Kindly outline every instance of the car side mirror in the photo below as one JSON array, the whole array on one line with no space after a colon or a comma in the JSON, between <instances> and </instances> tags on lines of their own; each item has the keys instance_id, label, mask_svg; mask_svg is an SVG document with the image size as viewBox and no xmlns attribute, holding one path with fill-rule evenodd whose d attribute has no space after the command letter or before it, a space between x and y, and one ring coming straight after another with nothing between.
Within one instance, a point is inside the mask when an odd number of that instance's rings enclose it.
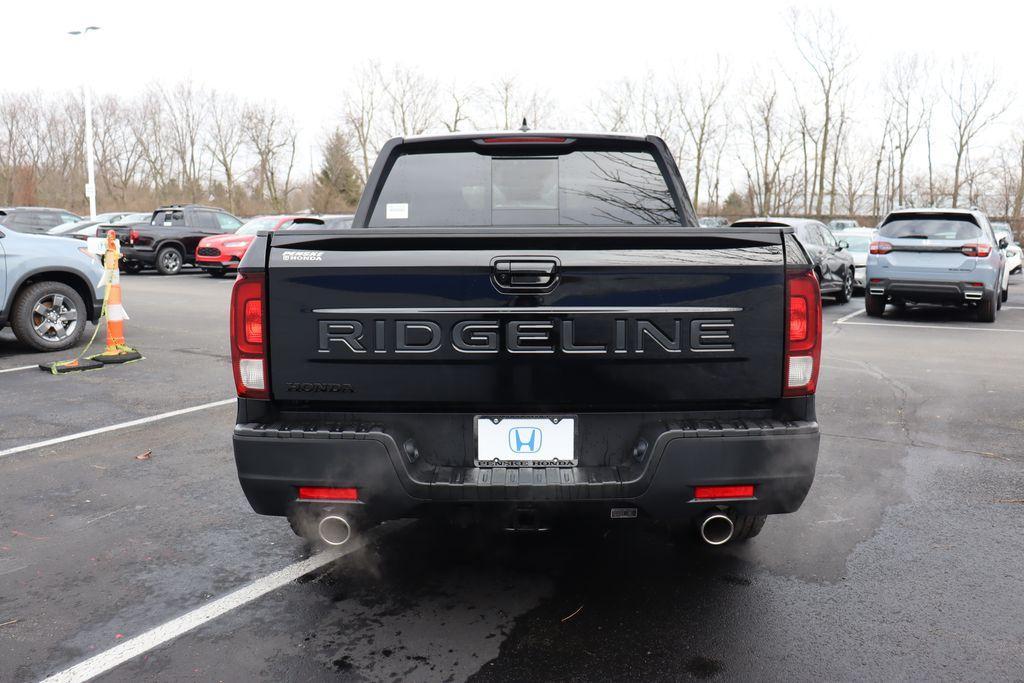
<instances>
[{"instance_id":1,"label":"car side mirror","mask_svg":"<svg viewBox=\"0 0 1024 683\"><path fill-rule=\"evenodd\" d=\"M839 240L838 243L838 249L841 250L847 249L849 246L848 242L844 240Z\"/></svg>"},{"instance_id":2,"label":"car side mirror","mask_svg":"<svg viewBox=\"0 0 1024 683\"><path fill-rule=\"evenodd\" d=\"M999 249L1004 250L1008 247L1009 243L1007 238L1005 237L1001 237L998 242Z\"/></svg>"}]
</instances>

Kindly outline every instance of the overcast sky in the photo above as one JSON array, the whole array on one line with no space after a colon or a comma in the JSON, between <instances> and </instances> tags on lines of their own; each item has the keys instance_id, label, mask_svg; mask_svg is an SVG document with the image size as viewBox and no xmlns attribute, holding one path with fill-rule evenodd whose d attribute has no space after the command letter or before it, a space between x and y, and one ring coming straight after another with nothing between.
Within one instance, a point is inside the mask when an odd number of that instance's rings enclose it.
<instances>
[{"instance_id":1,"label":"overcast sky","mask_svg":"<svg viewBox=\"0 0 1024 683\"><path fill-rule=\"evenodd\" d=\"M135 94L152 81L169 83L186 78L249 98L269 98L288 105L302 129L305 145L310 145L338 118L342 103L341 90L356 64L372 59L415 66L441 82L486 83L500 76L515 75L523 85L547 91L566 120L574 120L601 88L627 75L683 73L709 63L708 54L726 54L737 80L768 60L790 70L799 68L785 19L788 7L824 4L786 1L614 2L563 3L510 0L501 3L381 0L361 2L175 0L171 2L118 0L4 2L0 90L63 90L80 85L84 64L93 64L89 78L95 91ZM1024 11L1017 3L984 0L913 2L863 0L832 3L838 17L847 25L859 56L855 75L867 97L886 60L902 50L930 54L938 63L966 51L982 62L997 64L1005 88L1024 94L1021 46ZM85 39L68 36L66 31L93 23L103 28ZM1006 118L1019 120L1015 110Z\"/></svg>"}]
</instances>

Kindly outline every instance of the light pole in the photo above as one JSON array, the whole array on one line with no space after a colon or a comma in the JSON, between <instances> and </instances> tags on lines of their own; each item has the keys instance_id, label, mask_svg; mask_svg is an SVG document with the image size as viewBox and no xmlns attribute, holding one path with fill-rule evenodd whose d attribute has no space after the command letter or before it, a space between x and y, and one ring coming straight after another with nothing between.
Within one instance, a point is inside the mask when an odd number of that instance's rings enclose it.
<instances>
[{"instance_id":1,"label":"light pole","mask_svg":"<svg viewBox=\"0 0 1024 683\"><path fill-rule=\"evenodd\" d=\"M85 138L87 169L87 183L85 187L85 193L89 200L90 220L96 220L96 199L94 170L92 113L91 92L87 82L84 87L85 129ZM92 31L97 31L101 27L89 26L81 30L69 31L68 34L74 36L83 36Z\"/></svg>"}]
</instances>

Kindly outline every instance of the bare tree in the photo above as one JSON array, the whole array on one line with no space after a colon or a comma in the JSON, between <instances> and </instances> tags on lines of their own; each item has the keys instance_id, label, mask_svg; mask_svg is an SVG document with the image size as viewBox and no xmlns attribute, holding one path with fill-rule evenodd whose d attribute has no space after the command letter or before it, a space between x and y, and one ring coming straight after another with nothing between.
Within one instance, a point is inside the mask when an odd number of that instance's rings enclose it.
<instances>
[{"instance_id":1,"label":"bare tree","mask_svg":"<svg viewBox=\"0 0 1024 683\"><path fill-rule=\"evenodd\" d=\"M922 90L926 74L926 68L920 56L901 54L889 65L884 91L893 108L892 127L894 150L896 160L897 198L899 206L906 203L905 183L907 158L915 140L928 120L929 107Z\"/></svg>"},{"instance_id":2,"label":"bare tree","mask_svg":"<svg viewBox=\"0 0 1024 683\"><path fill-rule=\"evenodd\" d=\"M871 160L863 155L863 151L870 148L864 144L847 144L841 153L840 175L838 187L841 193L847 215L853 216L858 214L860 209L860 200L870 180L870 174Z\"/></svg>"},{"instance_id":3,"label":"bare tree","mask_svg":"<svg viewBox=\"0 0 1024 683\"><path fill-rule=\"evenodd\" d=\"M1022 216L1022 209L1024 209L1024 137L1018 135L1014 140L1014 150L1017 162L1017 172L1016 176L1017 180L1013 201L1011 217L1015 220L1019 220Z\"/></svg>"},{"instance_id":4,"label":"bare tree","mask_svg":"<svg viewBox=\"0 0 1024 683\"><path fill-rule=\"evenodd\" d=\"M200 193L200 183L203 167L201 156L204 149L203 132L203 123L208 109L207 92L203 89L195 86L189 79L178 83L172 89L157 88L166 114L168 137L172 153L176 159L179 173L179 186L189 197L192 202L198 201Z\"/></svg>"},{"instance_id":5,"label":"bare tree","mask_svg":"<svg viewBox=\"0 0 1024 683\"><path fill-rule=\"evenodd\" d=\"M486 93L491 115L495 128L502 130L511 130L518 127L525 118L528 127L535 128L546 126L554 110L553 102L546 94L537 90L523 91L515 77L506 76L498 79L487 88Z\"/></svg>"},{"instance_id":6,"label":"bare tree","mask_svg":"<svg viewBox=\"0 0 1024 683\"><path fill-rule=\"evenodd\" d=\"M764 215L774 213L789 202L784 199L784 167L793 148L795 138L787 127L779 110L779 93L773 81L763 81L752 91L752 101L746 112L747 156L741 156L741 162L746 174L751 202L757 213Z\"/></svg>"},{"instance_id":7,"label":"bare tree","mask_svg":"<svg viewBox=\"0 0 1024 683\"><path fill-rule=\"evenodd\" d=\"M802 155L802 184L803 213L808 214L813 206L815 194L813 179L817 179L818 157L818 132L810 122L809 113L804 104L798 103L798 119L800 135L800 143ZM809 145L811 149L809 158Z\"/></svg>"},{"instance_id":8,"label":"bare tree","mask_svg":"<svg viewBox=\"0 0 1024 683\"><path fill-rule=\"evenodd\" d=\"M835 102L838 95L848 85L847 78L849 69L853 62L853 54L848 45L847 32L831 9L814 11L806 15L793 8L790 13L790 24L794 42L801 57L811 70L821 95L822 118L817 168L816 213L822 214L828 153L830 149Z\"/></svg>"},{"instance_id":9,"label":"bare tree","mask_svg":"<svg viewBox=\"0 0 1024 683\"><path fill-rule=\"evenodd\" d=\"M242 108L234 96L212 93L209 102L209 122L208 136L206 145L215 165L218 166L223 175L230 212L235 213L237 208L236 186L238 182L236 171L236 159L246 139L243 128Z\"/></svg>"},{"instance_id":10,"label":"bare tree","mask_svg":"<svg viewBox=\"0 0 1024 683\"><path fill-rule=\"evenodd\" d=\"M848 104L844 96L840 101L831 156L831 165L829 191L829 214L834 216L837 192L837 179L840 157L846 145L849 132L848 127L849 119L847 111Z\"/></svg>"},{"instance_id":11,"label":"bare tree","mask_svg":"<svg viewBox=\"0 0 1024 683\"><path fill-rule=\"evenodd\" d=\"M136 115L132 117L133 134L138 142L144 160L147 173L146 181L156 192L163 192L168 184L168 177L174 174L174 167L171 158L166 122L162 107L162 99L158 90L150 88L138 103Z\"/></svg>"},{"instance_id":12,"label":"bare tree","mask_svg":"<svg viewBox=\"0 0 1024 683\"><path fill-rule=\"evenodd\" d=\"M951 69L943 86L950 108L951 121L954 128L951 139L955 154L952 191L952 206L957 208L964 179L965 164L968 160L971 146L978 134L998 119L1010 106L1011 98L995 103L996 89L996 79L993 72L981 75L966 58Z\"/></svg>"},{"instance_id":13,"label":"bare tree","mask_svg":"<svg viewBox=\"0 0 1024 683\"><path fill-rule=\"evenodd\" d=\"M928 187L929 206L936 206L937 200L935 189L933 154L933 137L934 103L930 103L927 112L926 133L927 153Z\"/></svg>"},{"instance_id":14,"label":"bare tree","mask_svg":"<svg viewBox=\"0 0 1024 683\"><path fill-rule=\"evenodd\" d=\"M453 82L447 93L446 100L446 109L448 115L442 117L442 124L448 132L452 133L460 131L463 125L472 123L469 113L473 103L480 99L480 91L477 87L461 88Z\"/></svg>"},{"instance_id":15,"label":"bare tree","mask_svg":"<svg viewBox=\"0 0 1024 683\"><path fill-rule=\"evenodd\" d=\"M285 212L288 207L289 196L294 189L292 182L296 151L297 132L291 119L274 104L249 104L243 115L245 138L257 160L254 170L256 183L254 192L258 197L265 195L276 212Z\"/></svg>"},{"instance_id":16,"label":"bare tree","mask_svg":"<svg viewBox=\"0 0 1024 683\"><path fill-rule=\"evenodd\" d=\"M422 134L437 123L436 82L414 69L398 65L385 74L378 66L378 73L384 97L384 109L389 136L399 135L406 136Z\"/></svg>"},{"instance_id":17,"label":"bare tree","mask_svg":"<svg viewBox=\"0 0 1024 683\"><path fill-rule=\"evenodd\" d=\"M129 192L136 183L140 165L143 160L140 142L132 132L132 118L135 113L131 107L124 105L116 96L106 96L99 101L94 112L95 144L99 175L108 194L117 199L119 206L125 206L128 200Z\"/></svg>"},{"instance_id":18,"label":"bare tree","mask_svg":"<svg viewBox=\"0 0 1024 683\"><path fill-rule=\"evenodd\" d=\"M346 105L343 117L349 138L357 148L361 173L364 183L368 177L378 148L377 115L383 97L378 64L371 61L357 68L352 86L346 97Z\"/></svg>"},{"instance_id":19,"label":"bare tree","mask_svg":"<svg viewBox=\"0 0 1024 683\"><path fill-rule=\"evenodd\" d=\"M874 178L872 192L872 216L879 217L883 209L883 203L879 194L883 160L885 160L891 134L893 114L892 102L886 101L883 109L884 113L881 134L878 142L877 153L874 164Z\"/></svg>"},{"instance_id":20,"label":"bare tree","mask_svg":"<svg viewBox=\"0 0 1024 683\"><path fill-rule=\"evenodd\" d=\"M709 77L700 76L693 87L694 97L686 98L683 94L685 86L676 85L677 101L686 136L692 149L694 161L693 203L699 206L702 176L707 176L708 148L716 144L728 127L727 120L721 105L728 80L728 69L720 60L713 75Z\"/></svg>"}]
</instances>

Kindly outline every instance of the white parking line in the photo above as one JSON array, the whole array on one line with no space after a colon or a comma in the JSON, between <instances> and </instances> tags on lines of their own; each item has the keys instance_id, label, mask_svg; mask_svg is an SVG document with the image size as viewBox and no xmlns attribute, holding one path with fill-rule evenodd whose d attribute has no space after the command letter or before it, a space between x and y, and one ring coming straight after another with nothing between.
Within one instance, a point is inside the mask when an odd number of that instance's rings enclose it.
<instances>
[{"instance_id":1,"label":"white parking line","mask_svg":"<svg viewBox=\"0 0 1024 683\"><path fill-rule=\"evenodd\" d=\"M143 633L80 663L46 678L42 683L67 683L87 681L114 668L123 663L182 635L232 610L255 600L297 579L364 547L368 544L407 525L407 520L375 528L364 535L357 537L339 549L325 551L276 571L214 601Z\"/></svg>"},{"instance_id":2,"label":"white parking line","mask_svg":"<svg viewBox=\"0 0 1024 683\"><path fill-rule=\"evenodd\" d=\"M833 324L844 324L848 320L854 317L865 313L865 309L861 308L836 320Z\"/></svg>"},{"instance_id":3,"label":"white parking line","mask_svg":"<svg viewBox=\"0 0 1024 683\"><path fill-rule=\"evenodd\" d=\"M0 369L0 374L18 371L35 368L38 369L38 364L36 365L32 365L16 367L4 369Z\"/></svg>"},{"instance_id":4,"label":"white parking line","mask_svg":"<svg viewBox=\"0 0 1024 683\"><path fill-rule=\"evenodd\" d=\"M73 434L11 448L0 451L0 457L3 457L35 449L50 446L107 432L119 430L166 419L211 408L227 405L235 402L237 400L232 398L167 412Z\"/></svg>"},{"instance_id":5,"label":"white parking line","mask_svg":"<svg viewBox=\"0 0 1024 683\"><path fill-rule=\"evenodd\" d=\"M1005 329L986 327L981 327L950 325L946 326L934 325L878 322L845 322L837 321L837 324L849 325L866 326L897 327L919 329L958 330L964 330L998 332L1024 333L1024 329Z\"/></svg>"}]
</instances>

